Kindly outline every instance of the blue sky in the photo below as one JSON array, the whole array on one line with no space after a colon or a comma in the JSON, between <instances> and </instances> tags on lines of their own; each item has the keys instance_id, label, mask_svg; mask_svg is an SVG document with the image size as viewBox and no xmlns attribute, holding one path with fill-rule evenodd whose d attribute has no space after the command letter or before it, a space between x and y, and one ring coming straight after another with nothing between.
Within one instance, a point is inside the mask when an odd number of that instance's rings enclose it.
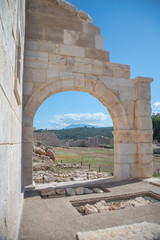
<instances>
[{"instance_id":1,"label":"blue sky","mask_svg":"<svg viewBox=\"0 0 160 240\"><path fill-rule=\"evenodd\" d=\"M160 0L80 0L69 0L69 2L76 6L80 9L85 11L92 17L93 21L92 23L101 28L101 34L104 38L104 50L109 51L110 53L110 62L113 62L131 65L131 78L138 76L154 77L154 81L151 85L151 103L153 112L160 112ZM106 109L98 100L87 93L77 92L66 92L56 94L48 98L40 107L35 115L34 126L36 129L43 128L57 129L66 127L67 125L81 123L103 126L112 126L112 121Z\"/></svg>"}]
</instances>

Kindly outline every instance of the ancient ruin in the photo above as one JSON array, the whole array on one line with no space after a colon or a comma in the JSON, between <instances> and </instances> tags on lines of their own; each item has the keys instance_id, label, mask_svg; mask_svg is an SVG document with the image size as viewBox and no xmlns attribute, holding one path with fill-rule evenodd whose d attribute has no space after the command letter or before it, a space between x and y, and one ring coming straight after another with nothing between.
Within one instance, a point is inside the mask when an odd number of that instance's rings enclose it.
<instances>
[{"instance_id":1,"label":"ancient ruin","mask_svg":"<svg viewBox=\"0 0 160 240\"><path fill-rule=\"evenodd\" d=\"M24 185L32 184L32 153L33 131L33 120L36 112L43 101L50 96L58 92L71 91L83 91L91 94L104 104L111 115L114 127L115 169L114 176L119 179L126 179L140 177L152 177L152 131L150 99L150 84L153 79L141 77L130 79L130 66L116 63L109 62L109 52L103 50L103 38L100 34L100 29L91 24L91 19L86 15L77 14L77 8L69 4L64 6L61 1L53 1L53 2L38 0L39 1L28 0L26 7L26 30L24 68L23 109L23 157L24 169L23 174ZM52 23L56 21L56 26Z\"/></svg>"},{"instance_id":2,"label":"ancient ruin","mask_svg":"<svg viewBox=\"0 0 160 240\"><path fill-rule=\"evenodd\" d=\"M114 159L115 170L114 177L118 179L144 178L152 176L152 131L150 97L150 84L153 79L145 77L137 77L134 79L130 79L130 66L117 63L111 63L109 57L109 52L104 51L103 42L99 27L92 24L90 16L86 13L82 11L78 11L76 7L62 0L29 0L25 1L17 0L2 0L0 5L0 110L1 115L0 120L1 137L0 137L0 239L17 239L19 228L24 196L25 186L32 184L33 121L36 111L44 100L54 94L59 92L70 91L82 91L87 92L101 101L110 113L114 127L114 146L115 150ZM43 207L39 207L40 216L44 216L42 213ZM43 233L39 227L39 233L43 238ZM71 219L71 225L75 226ZM104 229L103 221L101 225ZM27 233L29 238L31 233ZM56 222L54 226L56 229Z\"/></svg>"}]
</instances>

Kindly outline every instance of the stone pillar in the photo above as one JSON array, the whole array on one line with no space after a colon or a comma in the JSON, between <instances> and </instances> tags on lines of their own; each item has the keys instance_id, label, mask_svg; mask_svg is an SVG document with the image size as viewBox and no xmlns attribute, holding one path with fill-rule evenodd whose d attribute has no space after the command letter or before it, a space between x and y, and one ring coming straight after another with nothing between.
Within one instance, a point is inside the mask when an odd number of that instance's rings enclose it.
<instances>
[{"instance_id":1,"label":"stone pillar","mask_svg":"<svg viewBox=\"0 0 160 240\"><path fill-rule=\"evenodd\" d=\"M33 145L33 116L31 113L25 112L23 114L23 185L26 186L30 185L33 183L32 172L32 163Z\"/></svg>"},{"instance_id":2,"label":"stone pillar","mask_svg":"<svg viewBox=\"0 0 160 240\"><path fill-rule=\"evenodd\" d=\"M137 130L137 151L138 157L137 155L138 176L143 178L152 176L153 169L152 162L153 145L152 144L152 127L151 112L151 108L150 101L151 97L150 84L153 80L152 78L138 77L137 76L134 80L136 91L135 113L135 126Z\"/></svg>"},{"instance_id":3,"label":"stone pillar","mask_svg":"<svg viewBox=\"0 0 160 240\"><path fill-rule=\"evenodd\" d=\"M138 177L137 164L137 144L134 139L136 132L135 130L116 130L118 131L113 131L114 139L114 177L120 179L125 179L136 178Z\"/></svg>"}]
</instances>

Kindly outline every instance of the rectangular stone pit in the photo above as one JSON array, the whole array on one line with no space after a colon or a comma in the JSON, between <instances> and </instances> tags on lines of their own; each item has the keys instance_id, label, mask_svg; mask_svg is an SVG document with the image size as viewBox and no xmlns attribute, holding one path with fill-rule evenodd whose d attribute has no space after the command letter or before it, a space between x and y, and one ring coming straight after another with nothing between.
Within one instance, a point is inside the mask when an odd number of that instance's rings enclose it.
<instances>
[{"instance_id":1,"label":"rectangular stone pit","mask_svg":"<svg viewBox=\"0 0 160 240\"><path fill-rule=\"evenodd\" d=\"M152 204L160 201L160 195L155 193L151 191L145 191L143 192L139 192L130 194L126 194L113 196L94 198L86 199L82 200L78 200L70 201L70 202L75 209L83 216L91 214L104 212L116 210L122 210L126 208L129 208L143 206L148 204Z\"/></svg>"}]
</instances>

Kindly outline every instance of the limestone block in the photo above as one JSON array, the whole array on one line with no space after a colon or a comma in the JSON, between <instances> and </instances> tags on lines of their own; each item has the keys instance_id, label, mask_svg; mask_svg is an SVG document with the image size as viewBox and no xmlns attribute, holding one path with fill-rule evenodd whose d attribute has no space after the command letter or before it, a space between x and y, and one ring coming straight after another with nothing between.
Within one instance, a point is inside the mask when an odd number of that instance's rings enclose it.
<instances>
[{"instance_id":1,"label":"limestone block","mask_svg":"<svg viewBox=\"0 0 160 240\"><path fill-rule=\"evenodd\" d=\"M104 64L104 71L103 69L104 75L108 76L112 76L113 72L114 71L110 68L109 64L111 64L106 62Z\"/></svg>"},{"instance_id":2,"label":"limestone block","mask_svg":"<svg viewBox=\"0 0 160 240\"><path fill-rule=\"evenodd\" d=\"M25 43L25 49L31 51L38 51L40 50L42 52L49 52L53 54L55 53L55 44L54 46L53 42L49 41L36 41L26 40Z\"/></svg>"},{"instance_id":3,"label":"limestone block","mask_svg":"<svg viewBox=\"0 0 160 240\"><path fill-rule=\"evenodd\" d=\"M112 119L114 127L115 130L120 129L118 130L123 130L128 129L128 123L126 118L125 117L125 116L116 117L112 116ZM112 109L109 109L108 107L108 111L110 112L110 115L113 114L115 113L112 113Z\"/></svg>"},{"instance_id":4,"label":"limestone block","mask_svg":"<svg viewBox=\"0 0 160 240\"><path fill-rule=\"evenodd\" d=\"M6 143L10 142L11 126L11 109L6 97L4 93L1 88L0 86L0 112L1 114L0 118L1 134L0 139L0 143Z\"/></svg>"},{"instance_id":5,"label":"limestone block","mask_svg":"<svg viewBox=\"0 0 160 240\"><path fill-rule=\"evenodd\" d=\"M92 74L92 61L91 59L83 58L78 57L78 59L76 56L75 61L75 68L74 66L75 72L90 74Z\"/></svg>"},{"instance_id":6,"label":"limestone block","mask_svg":"<svg viewBox=\"0 0 160 240\"><path fill-rule=\"evenodd\" d=\"M151 143L152 141L153 136L152 135L152 130L150 131L140 131L138 130L136 138L137 138L137 142L140 141L138 142L147 143Z\"/></svg>"},{"instance_id":7,"label":"limestone block","mask_svg":"<svg viewBox=\"0 0 160 240\"><path fill-rule=\"evenodd\" d=\"M23 89L23 93L26 95L30 95L32 91L33 87L33 83L31 82L24 82Z\"/></svg>"},{"instance_id":8,"label":"limestone block","mask_svg":"<svg viewBox=\"0 0 160 240\"><path fill-rule=\"evenodd\" d=\"M75 61L74 57L67 57L67 71L75 72L73 71L75 71L75 67L74 69L75 65Z\"/></svg>"},{"instance_id":9,"label":"limestone block","mask_svg":"<svg viewBox=\"0 0 160 240\"><path fill-rule=\"evenodd\" d=\"M94 36L92 34L81 32L77 32L76 37L76 45L79 46L93 48L95 48L95 43Z\"/></svg>"},{"instance_id":10,"label":"limestone block","mask_svg":"<svg viewBox=\"0 0 160 240\"><path fill-rule=\"evenodd\" d=\"M52 95L51 91L47 83L46 84L41 86L38 90L36 97L37 101L41 103L50 96Z\"/></svg>"},{"instance_id":11,"label":"limestone block","mask_svg":"<svg viewBox=\"0 0 160 240\"><path fill-rule=\"evenodd\" d=\"M119 78L119 86L124 87L133 87L134 88L135 87L133 79L123 78ZM110 64L109 62L108 64Z\"/></svg>"},{"instance_id":12,"label":"limestone block","mask_svg":"<svg viewBox=\"0 0 160 240\"><path fill-rule=\"evenodd\" d=\"M59 77L60 74L59 71L48 70L47 73L47 79L58 77Z\"/></svg>"},{"instance_id":13,"label":"limestone block","mask_svg":"<svg viewBox=\"0 0 160 240\"><path fill-rule=\"evenodd\" d=\"M100 101L106 106L108 111L109 111L110 115L112 114L111 108L110 107L118 102L118 100L113 93L113 92L108 89L105 88L105 85L104 87L105 91L101 97L99 97L99 101ZM112 117L114 117L113 114Z\"/></svg>"},{"instance_id":14,"label":"limestone block","mask_svg":"<svg viewBox=\"0 0 160 240\"><path fill-rule=\"evenodd\" d=\"M85 86L84 74L74 74L74 82L75 90L82 90Z\"/></svg>"},{"instance_id":15,"label":"limestone block","mask_svg":"<svg viewBox=\"0 0 160 240\"><path fill-rule=\"evenodd\" d=\"M119 155L115 154L114 158L114 162L118 164L135 164L137 160L137 155L135 154L125 154Z\"/></svg>"},{"instance_id":16,"label":"limestone block","mask_svg":"<svg viewBox=\"0 0 160 240\"><path fill-rule=\"evenodd\" d=\"M24 83L25 81L30 82L45 82L46 80L47 75L46 70L33 68L25 68L24 71Z\"/></svg>"},{"instance_id":17,"label":"limestone block","mask_svg":"<svg viewBox=\"0 0 160 240\"><path fill-rule=\"evenodd\" d=\"M59 92L62 91L62 83L63 82L59 81L60 80L56 78L52 78L54 79L48 82L48 87L50 88L51 94L51 95Z\"/></svg>"},{"instance_id":18,"label":"limestone block","mask_svg":"<svg viewBox=\"0 0 160 240\"><path fill-rule=\"evenodd\" d=\"M118 155L116 154L121 155L136 155L137 153L137 144L135 143L115 143L114 146L115 154Z\"/></svg>"},{"instance_id":19,"label":"limestone block","mask_svg":"<svg viewBox=\"0 0 160 240\"><path fill-rule=\"evenodd\" d=\"M34 115L33 114L26 111L24 111L23 114L23 126L26 127L32 127L33 125L33 121Z\"/></svg>"},{"instance_id":20,"label":"limestone block","mask_svg":"<svg viewBox=\"0 0 160 240\"><path fill-rule=\"evenodd\" d=\"M32 159L33 146L33 142L28 143L30 142L27 142L23 143L23 157L31 158ZM26 163L23 165L28 166L26 165L31 163L30 162L28 163L24 162Z\"/></svg>"},{"instance_id":21,"label":"limestone block","mask_svg":"<svg viewBox=\"0 0 160 240\"><path fill-rule=\"evenodd\" d=\"M41 103L36 99L33 97L32 96L29 100L27 105L26 106L26 110L31 113L35 114Z\"/></svg>"},{"instance_id":22,"label":"limestone block","mask_svg":"<svg viewBox=\"0 0 160 240\"><path fill-rule=\"evenodd\" d=\"M137 129L139 129L146 130L144 129L148 130L152 129L152 124L151 117L147 116L142 116L140 117L136 117L135 120L136 125Z\"/></svg>"},{"instance_id":23,"label":"limestone block","mask_svg":"<svg viewBox=\"0 0 160 240\"><path fill-rule=\"evenodd\" d=\"M85 56L85 52L84 48L76 46L74 46L64 45L56 44L56 54L61 55L68 56L83 57Z\"/></svg>"},{"instance_id":24,"label":"limestone block","mask_svg":"<svg viewBox=\"0 0 160 240\"><path fill-rule=\"evenodd\" d=\"M113 71L113 77L118 78L130 78L130 66L128 65L114 63L110 63L110 65Z\"/></svg>"},{"instance_id":25,"label":"limestone block","mask_svg":"<svg viewBox=\"0 0 160 240\"><path fill-rule=\"evenodd\" d=\"M121 101L121 102L124 107L126 114L129 115L134 116L134 102L130 100L124 100L126 101Z\"/></svg>"},{"instance_id":26,"label":"limestone block","mask_svg":"<svg viewBox=\"0 0 160 240\"><path fill-rule=\"evenodd\" d=\"M96 95L98 98L103 96L106 90L106 89L103 83L102 83L98 80L97 80L95 88L95 91Z\"/></svg>"},{"instance_id":27,"label":"limestone block","mask_svg":"<svg viewBox=\"0 0 160 240\"><path fill-rule=\"evenodd\" d=\"M136 163L132 163L134 164L129 164L129 175L130 179L133 179L138 177L138 164Z\"/></svg>"},{"instance_id":28,"label":"limestone block","mask_svg":"<svg viewBox=\"0 0 160 240\"><path fill-rule=\"evenodd\" d=\"M123 116L124 112L123 108L122 108L121 104L118 103L116 104L111 107L113 116L116 117L118 117Z\"/></svg>"},{"instance_id":29,"label":"limestone block","mask_svg":"<svg viewBox=\"0 0 160 240\"><path fill-rule=\"evenodd\" d=\"M151 154L144 154L146 155L142 154L138 154L138 158L136 159L138 159L138 163L141 164L147 164L152 163L153 155Z\"/></svg>"},{"instance_id":30,"label":"limestone block","mask_svg":"<svg viewBox=\"0 0 160 240\"><path fill-rule=\"evenodd\" d=\"M127 115L128 128L131 129L135 129L135 119L134 115Z\"/></svg>"},{"instance_id":31,"label":"limestone block","mask_svg":"<svg viewBox=\"0 0 160 240\"><path fill-rule=\"evenodd\" d=\"M67 45L75 45L76 39L76 32L74 31L68 30L64 30L64 44Z\"/></svg>"},{"instance_id":32,"label":"limestone block","mask_svg":"<svg viewBox=\"0 0 160 240\"><path fill-rule=\"evenodd\" d=\"M79 10L77 14L78 17L85 20L90 23L92 22L92 18L85 12L81 10Z\"/></svg>"},{"instance_id":33,"label":"limestone block","mask_svg":"<svg viewBox=\"0 0 160 240\"><path fill-rule=\"evenodd\" d=\"M83 26L83 32L88 33L88 22L87 22L84 20L82 20Z\"/></svg>"},{"instance_id":34,"label":"limestone block","mask_svg":"<svg viewBox=\"0 0 160 240\"><path fill-rule=\"evenodd\" d=\"M139 76L134 79L134 84L136 84L140 82L149 83L151 83L153 80L153 78L145 77L141 77Z\"/></svg>"},{"instance_id":35,"label":"limestone block","mask_svg":"<svg viewBox=\"0 0 160 240\"><path fill-rule=\"evenodd\" d=\"M114 177L122 180L125 179L129 179L130 175L129 177L129 164L121 164L115 163L114 166Z\"/></svg>"},{"instance_id":36,"label":"limestone block","mask_svg":"<svg viewBox=\"0 0 160 240\"><path fill-rule=\"evenodd\" d=\"M114 141L115 145L117 143L135 143L137 142L136 138L136 134L137 134L135 130L125 130L123 131L114 131L112 132L114 136Z\"/></svg>"},{"instance_id":37,"label":"limestone block","mask_svg":"<svg viewBox=\"0 0 160 240\"><path fill-rule=\"evenodd\" d=\"M85 78L85 88L88 93L93 94L94 94L94 90L96 82L93 80L89 78Z\"/></svg>"},{"instance_id":38,"label":"limestone block","mask_svg":"<svg viewBox=\"0 0 160 240\"><path fill-rule=\"evenodd\" d=\"M65 79L69 80L68 79L68 78L73 79L73 73L69 72L60 72L60 79L64 80Z\"/></svg>"},{"instance_id":39,"label":"limestone block","mask_svg":"<svg viewBox=\"0 0 160 240\"><path fill-rule=\"evenodd\" d=\"M95 37L95 48L98 49L99 49L103 50L104 48L104 40L102 36L98 35L96 36Z\"/></svg>"},{"instance_id":40,"label":"limestone block","mask_svg":"<svg viewBox=\"0 0 160 240\"><path fill-rule=\"evenodd\" d=\"M29 143L33 141L33 127L23 127L23 142L29 142Z\"/></svg>"},{"instance_id":41,"label":"limestone block","mask_svg":"<svg viewBox=\"0 0 160 240\"><path fill-rule=\"evenodd\" d=\"M49 53L49 70L52 70L57 72L58 71L66 71L66 57L52 54Z\"/></svg>"},{"instance_id":42,"label":"limestone block","mask_svg":"<svg viewBox=\"0 0 160 240\"><path fill-rule=\"evenodd\" d=\"M105 86L106 86L110 89L119 90L118 83L118 79L106 76L99 76L99 78L98 79L103 82Z\"/></svg>"},{"instance_id":43,"label":"limestone block","mask_svg":"<svg viewBox=\"0 0 160 240\"><path fill-rule=\"evenodd\" d=\"M152 163L148 163L146 164L138 164L138 176L142 178L147 178L152 177L153 171L153 164Z\"/></svg>"},{"instance_id":44,"label":"limestone block","mask_svg":"<svg viewBox=\"0 0 160 240\"><path fill-rule=\"evenodd\" d=\"M103 50L91 48L85 48L85 56L86 58L90 58L98 60L104 62L109 62L109 52Z\"/></svg>"},{"instance_id":45,"label":"limestone block","mask_svg":"<svg viewBox=\"0 0 160 240\"><path fill-rule=\"evenodd\" d=\"M93 74L98 75L103 75L103 66L104 68L103 62L97 61L99 60L93 60Z\"/></svg>"},{"instance_id":46,"label":"limestone block","mask_svg":"<svg viewBox=\"0 0 160 240\"><path fill-rule=\"evenodd\" d=\"M140 99L142 100L137 100L135 104L135 116L151 116L151 110L150 101L148 100L144 100Z\"/></svg>"},{"instance_id":47,"label":"limestone block","mask_svg":"<svg viewBox=\"0 0 160 240\"><path fill-rule=\"evenodd\" d=\"M43 61L44 63L48 61L48 53L46 52L29 50L25 50L24 55L25 57L31 59L39 61Z\"/></svg>"},{"instance_id":48,"label":"limestone block","mask_svg":"<svg viewBox=\"0 0 160 240\"><path fill-rule=\"evenodd\" d=\"M137 82L136 86L136 90L137 98L139 99L146 100L150 100L151 98L150 87L150 83L146 82Z\"/></svg>"},{"instance_id":49,"label":"limestone block","mask_svg":"<svg viewBox=\"0 0 160 240\"><path fill-rule=\"evenodd\" d=\"M75 15L77 12L77 8L75 6L68 2L63 0L56 0L56 2L58 5L60 7L71 13Z\"/></svg>"},{"instance_id":50,"label":"limestone block","mask_svg":"<svg viewBox=\"0 0 160 240\"><path fill-rule=\"evenodd\" d=\"M122 101L129 100L132 101L130 100L135 100L136 98L135 88L133 87L126 87L122 86L122 88L120 85L119 89L120 95L120 100Z\"/></svg>"},{"instance_id":51,"label":"limestone block","mask_svg":"<svg viewBox=\"0 0 160 240\"><path fill-rule=\"evenodd\" d=\"M153 152L153 144L151 143L138 143L138 153L141 154L152 154Z\"/></svg>"},{"instance_id":52,"label":"limestone block","mask_svg":"<svg viewBox=\"0 0 160 240\"><path fill-rule=\"evenodd\" d=\"M71 91L69 90L74 90L74 79L72 78L71 80L70 78L68 79L62 80L62 90L64 91L68 91L66 90Z\"/></svg>"}]
</instances>

